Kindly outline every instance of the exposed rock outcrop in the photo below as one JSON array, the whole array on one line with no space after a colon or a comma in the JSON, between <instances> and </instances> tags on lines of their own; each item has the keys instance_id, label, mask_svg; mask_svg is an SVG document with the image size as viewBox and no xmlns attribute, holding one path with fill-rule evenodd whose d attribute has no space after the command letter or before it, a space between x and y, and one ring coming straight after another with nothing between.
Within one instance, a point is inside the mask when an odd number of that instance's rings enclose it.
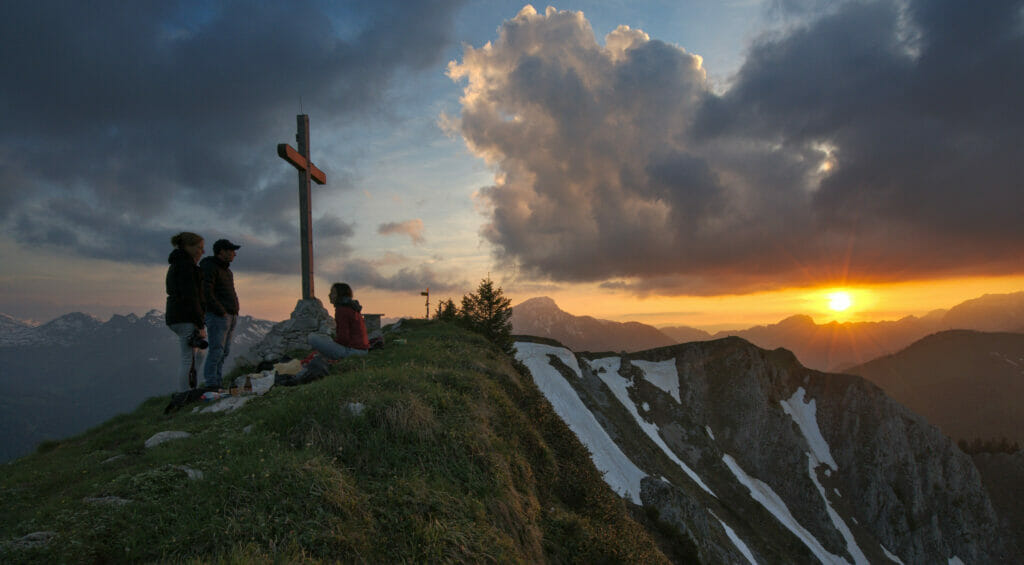
<instances>
[{"instance_id":1,"label":"exposed rock outcrop","mask_svg":"<svg viewBox=\"0 0 1024 565\"><path fill-rule=\"evenodd\" d=\"M259 344L253 347L249 356L251 361L276 360L289 351L300 349L308 349L307 336L312 333L332 334L334 329L334 321L319 299L313 298L298 301L289 319L274 325Z\"/></svg>"},{"instance_id":2,"label":"exposed rock outcrop","mask_svg":"<svg viewBox=\"0 0 1024 565\"><path fill-rule=\"evenodd\" d=\"M551 346L521 345L518 356L545 379L564 379L632 465L644 472L640 500L694 548L701 562L878 563L935 563L957 558L966 563L1011 562L1014 557L973 462L940 431L884 394L880 388L856 376L821 373L804 367L786 350L766 351L736 337L707 342L685 344L625 355L579 355ZM615 475L606 472L606 481L619 493L627 486L612 483ZM572 405L563 398L554 398L555 409ZM592 445L584 430L573 428L585 444ZM536 358L547 358L547 369Z\"/></svg>"}]
</instances>

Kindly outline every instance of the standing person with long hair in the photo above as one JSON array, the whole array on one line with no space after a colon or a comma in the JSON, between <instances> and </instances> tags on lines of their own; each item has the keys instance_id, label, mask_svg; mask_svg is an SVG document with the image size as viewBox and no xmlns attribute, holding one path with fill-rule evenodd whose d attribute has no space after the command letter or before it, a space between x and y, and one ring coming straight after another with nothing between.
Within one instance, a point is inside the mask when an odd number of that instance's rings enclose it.
<instances>
[{"instance_id":1,"label":"standing person with long hair","mask_svg":"<svg viewBox=\"0 0 1024 565\"><path fill-rule=\"evenodd\" d=\"M334 338L319 334L310 334L307 339L310 346L330 359L338 359L353 355L366 355L370 347L368 341L364 320L361 314L361 306L358 301L353 299L353 291L347 283L334 283L331 288L329 298L335 309L336 332Z\"/></svg>"},{"instance_id":2,"label":"standing person with long hair","mask_svg":"<svg viewBox=\"0 0 1024 565\"><path fill-rule=\"evenodd\" d=\"M177 381L177 391L187 391L197 383L190 383L189 373L202 365L205 350L194 345L207 337L204 319L205 311L202 289L203 275L198 263L204 253L204 241L202 237L192 232L181 232L171 238L171 243L174 247L168 258L169 267L166 277L166 286L167 298L165 320L170 329L178 336L180 347L180 365Z\"/></svg>"}]
</instances>

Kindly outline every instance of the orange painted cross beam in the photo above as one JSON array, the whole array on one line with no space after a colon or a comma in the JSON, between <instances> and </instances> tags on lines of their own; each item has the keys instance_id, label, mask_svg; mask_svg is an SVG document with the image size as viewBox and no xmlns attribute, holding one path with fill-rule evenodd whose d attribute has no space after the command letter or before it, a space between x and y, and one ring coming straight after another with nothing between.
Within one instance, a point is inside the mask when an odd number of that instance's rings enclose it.
<instances>
[{"instance_id":1,"label":"orange painted cross beam","mask_svg":"<svg viewBox=\"0 0 1024 565\"><path fill-rule=\"evenodd\" d=\"M302 300L314 299L313 274L313 247L310 179L322 185L326 183L326 175L311 162L309 143L309 115L302 114L297 116L297 130L296 139L298 146L298 151L286 144L279 144L277 148L278 155L290 163L298 170L299 186L301 265L302 293Z\"/></svg>"}]
</instances>

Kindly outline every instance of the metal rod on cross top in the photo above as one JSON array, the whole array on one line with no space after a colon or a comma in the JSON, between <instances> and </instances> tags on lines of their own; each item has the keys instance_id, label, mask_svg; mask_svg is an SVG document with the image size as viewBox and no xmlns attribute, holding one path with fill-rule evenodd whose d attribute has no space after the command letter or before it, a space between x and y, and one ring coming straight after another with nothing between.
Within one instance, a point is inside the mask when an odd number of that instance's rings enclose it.
<instances>
[{"instance_id":1,"label":"metal rod on cross top","mask_svg":"<svg viewBox=\"0 0 1024 565\"><path fill-rule=\"evenodd\" d=\"M303 300L314 298L312 221L311 214L311 190L310 179L323 186L326 182L326 175L311 162L310 153L309 116L301 113L297 118L297 129L296 140L298 147L297 151L287 144L277 144L277 154L298 169L299 188L302 295Z\"/></svg>"}]
</instances>

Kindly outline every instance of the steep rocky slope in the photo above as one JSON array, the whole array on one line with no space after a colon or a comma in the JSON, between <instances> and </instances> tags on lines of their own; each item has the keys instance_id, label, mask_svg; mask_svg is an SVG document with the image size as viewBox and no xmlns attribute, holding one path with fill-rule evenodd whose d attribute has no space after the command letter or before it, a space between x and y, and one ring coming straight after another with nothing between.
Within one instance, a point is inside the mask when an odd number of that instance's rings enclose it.
<instances>
[{"instance_id":1,"label":"steep rocky slope","mask_svg":"<svg viewBox=\"0 0 1024 565\"><path fill-rule=\"evenodd\" d=\"M859 375L877 384L891 396L925 418L955 440L991 440L1003 438L1024 444L1024 412L1020 408L1020 401L1024 396L1024 334L951 330L930 335L895 353L849 369L849 373Z\"/></svg>"},{"instance_id":2,"label":"steep rocky slope","mask_svg":"<svg viewBox=\"0 0 1024 565\"><path fill-rule=\"evenodd\" d=\"M802 367L787 350L765 351L737 338L665 347L632 354L577 354L554 342L518 342L519 368L495 347L453 325L409 321L382 351L335 365L327 378L302 387L277 387L234 410L161 413L167 398L157 398L76 438L45 444L38 453L5 465L0 478L0 562L270 562L432 562L811 563L981 563L1022 562L1013 544L1014 515L998 515L971 460L938 431L859 376L824 374ZM192 434L151 448L149 440L166 431ZM1009 473L996 487L1012 493L1014 474Z\"/></svg>"},{"instance_id":3,"label":"steep rocky slope","mask_svg":"<svg viewBox=\"0 0 1024 565\"><path fill-rule=\"evenodd\" d=\"M1016 558L973 464L946 436L864 379L848 375L826 374L804 368L788 350L764 351L737 337L680 345L625 355L578 354L552 343L518 343L518 353L554 406L589 447L610 485L624 497L655 512L695 548L701 562L812 563L935 563L958 559L966 563L991 563Z\"/></svg>"}]
</instances>

